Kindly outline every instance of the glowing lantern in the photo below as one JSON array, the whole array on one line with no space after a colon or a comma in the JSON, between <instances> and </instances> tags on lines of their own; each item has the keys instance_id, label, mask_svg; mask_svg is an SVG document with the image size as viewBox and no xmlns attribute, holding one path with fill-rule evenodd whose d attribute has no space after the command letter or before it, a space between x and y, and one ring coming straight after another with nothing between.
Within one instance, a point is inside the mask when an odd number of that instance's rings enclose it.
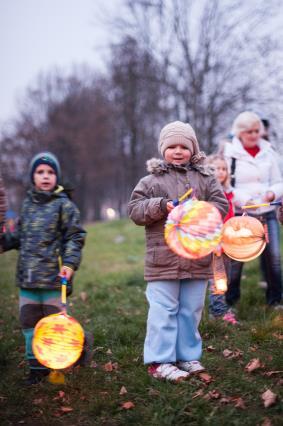
<instances>
[{"instance_id":1,"label":"glowing lantern","mask_svg":"<svg viewBox=\"0 0 283 426\"><path fill-rule=\"evenodd\" d=\"M213 269L214 283L213 294L224 294L227 290L227 277L224 264L222 255L221 254L213 253Z\"/></svg>"},{"instance_id":2,"label":"glowing lantern","mask_svg":"<svg viewBox=\"0 0 283 426\"><path fill-rule=\"evenodd\" d=\"M208 255L219 246L221 239L221 231L223 223L221 216L217 208L208 202L191 199L179 205L172 210L168 216L165 226L165 239L169 247L177 254L186 258L193 259L197 259Z\"/></svg>"},{"instance_id":3,"label":"glowing lantern","mask_svg":"<svg viewBox=\"0 0 283 426\"><path fill-rule=\"evenodd\" d=\"M222 235L222 247L225 253L231 258L238 261L246 262L254 259L262 253L266 245L266 240L265 229L259 220L253 217L243 215L245 216L238 216L230 218L223 226Z\"/></svg>"},{"instance_id":4,"label":"glowing lantern","mask_svg":"<svg viewBox=\"0 0 283 426\"><path fill-rule=\"evenodd\" d=\"M63 369L68 367L75 363L79 358L83 349L84 339L84 332L82 327L76 320L62 311L61 313L50 315L41 319L37 324L34 330L34 334L32 346L35 356L40 363L45 366L52 369Z\"/></svg>"},{"instance_id":5,"label":"glowing lantern","mask_svg":"<svg viewBox=\"0 0 283 426\"><path fill-rule=\"evenodd\" d=\"M66 313L67 300L67 281L64 275L61 279L61 294L62 312L50 315L41 319L35 326L32 344L33 352L38 361L47 368L55 369L63 369L71 366L78 360L82 352L84 343L84 331L80 324Z\"/></svg>"}]
</instances>

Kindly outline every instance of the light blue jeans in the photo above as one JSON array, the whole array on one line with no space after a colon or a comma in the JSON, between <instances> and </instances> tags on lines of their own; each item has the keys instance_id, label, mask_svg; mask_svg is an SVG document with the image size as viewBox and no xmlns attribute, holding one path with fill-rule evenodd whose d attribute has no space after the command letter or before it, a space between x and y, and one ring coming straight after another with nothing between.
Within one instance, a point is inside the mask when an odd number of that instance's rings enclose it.
<instances>
[{"instance_id":1,"label":"light blue jeans","mask_svg":"<svg viewBox=\"0 0 283 426\"><path fill-rule=\"evenodd\" d=\"M148 282L146 291L146 295L149 305L146 336L144 346L144 363L166 363L180 361L189 361L201 359L202 351L202 341L198 329L204 305L207 281L200 279L185 279L183 280L169 280Z\"/></svg>"}]
</instances>

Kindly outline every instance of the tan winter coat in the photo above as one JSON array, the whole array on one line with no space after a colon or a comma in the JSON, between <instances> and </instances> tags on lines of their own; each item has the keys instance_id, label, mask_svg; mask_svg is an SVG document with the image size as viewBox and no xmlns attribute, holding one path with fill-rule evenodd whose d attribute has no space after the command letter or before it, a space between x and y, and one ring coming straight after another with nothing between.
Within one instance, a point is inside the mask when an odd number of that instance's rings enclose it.
<instances>
[{"instance_id":1,"label":"tan winter coat","mask_svg":"<svg viewBox=\"0 0 283 426\"><path fill-rule=\"evenodd\" d=\"M181 166L175 166L158 159L152 159L147 162L148 170L150 174L141 179L133 191L128 207L129 217L138 225L145 226L146 238L146 248L144 277L146 281L155 281L159 280L192 278L199 279L207 279L212 277L212 255L207 256L198 260L189 260L174 254L167 245L164 238L164 225L168 214L166 208L166 202L180 197L190 188L194 188L194 193L197 199L210 202L216 206L224 218L228 211L228 203L219 183L216 180L211 171L209 171L202 166L195 165Z\"/></svg>"}]
</instances>

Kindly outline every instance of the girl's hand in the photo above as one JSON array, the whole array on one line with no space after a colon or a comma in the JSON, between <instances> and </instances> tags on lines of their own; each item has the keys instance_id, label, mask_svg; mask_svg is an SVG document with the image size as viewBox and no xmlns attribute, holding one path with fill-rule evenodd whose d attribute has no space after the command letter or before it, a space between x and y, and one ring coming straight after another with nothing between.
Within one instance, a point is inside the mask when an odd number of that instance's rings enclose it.
<instances>
[{"instance_id":1,"label":"girl's hand","mask_svg":"<svg viewBox=\"0 0 283 426\"><path fill-rule=\"evenodd\" d=\"M274 201L275 197L275 195L273 191L267 191L265 195L264 196L264 201L266 202L270 202Z\"/></svg>"},{"instance_id":2,"label":"girl's hand","mask_svg":"<svg viewBox=\"0 0 283 426\"><path fill-rule=\"evenodd\" d=\"M70 280L72 277L74 273L73 269L67 266L62 266L60 270L59 276L60 275L61 277L65 277L67 281L71 281Z\"/></svg>"},{"instance_id":3,"label":"girl's hand","mask_svg":"<svg viewBox=\"0 0 283 426\"><path fill-rule=\"evenodd\" d=\"M173 201L168 201L170 202L167 202L166 207L169 214L174 208L174 206L172 202Z\"/></svg>"}]
</instances>

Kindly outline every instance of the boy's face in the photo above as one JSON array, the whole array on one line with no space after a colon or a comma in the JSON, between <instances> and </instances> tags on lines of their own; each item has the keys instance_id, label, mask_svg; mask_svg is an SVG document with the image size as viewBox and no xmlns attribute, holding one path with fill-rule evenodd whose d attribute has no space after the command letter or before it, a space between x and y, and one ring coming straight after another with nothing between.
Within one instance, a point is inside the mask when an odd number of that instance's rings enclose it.
<instances>
[{"instance_id":1,"label":"boy's face","mask_svg":"<svg viewBox=\"0 0 283 426\"><path fill-rule=\"evenodd\" d=\"M55 172L51 166L45 164L41 164L36 168L33 176L34 184L37 190L44 191L51 191L55 188L57 181L57 177Z\"/></svg>"},{"instance_id":2,"label":"boy's face","mask_svg":"<svg viewBox=\"0 0 283 426\"><path fill-rule=\"evenodd\" d=\"M185 164L189 162L191 158L192 155L189 149L183 145L179 144L177 145L173 145L167 148L164 153L164 157L167 162L170 163L177 165Z\"/></svg>"}]
</instances>

